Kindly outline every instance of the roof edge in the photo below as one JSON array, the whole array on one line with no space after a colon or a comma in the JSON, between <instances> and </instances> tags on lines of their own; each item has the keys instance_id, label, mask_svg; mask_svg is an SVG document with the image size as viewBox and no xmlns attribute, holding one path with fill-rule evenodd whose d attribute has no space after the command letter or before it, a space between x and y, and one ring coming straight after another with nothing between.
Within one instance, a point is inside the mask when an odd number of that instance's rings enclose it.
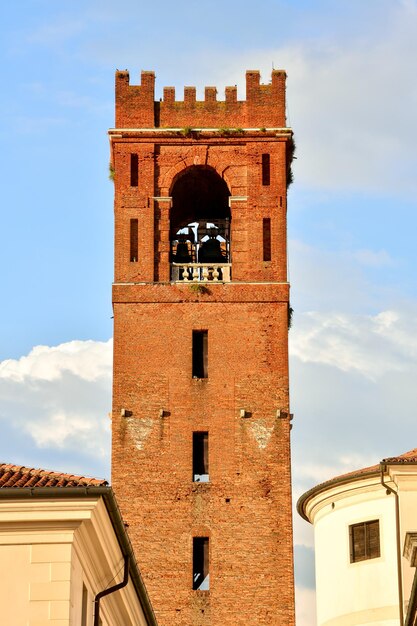
<instances>
[{"instance_id":1,"label":"roof edge","mask_svg":"<svg viewBox=\"0 0 417 626\"><path fill-rule=\"evenodd\" d=\"M315 496L330 489L334 486L345 484L351 482L356 482L362 479L380 475L380 465L376 466L372 466L366 470L359 470L355 472L336 477L313 487L300 496L296 506L298 514L305 520L310 523L312 523L307 516L305 511L307 503Z\"/></svg>"},{"instance_id":2,"label":"roof edge","mask_svg":"<svg viewBox=\"0 0 417 626\"><path fill-rule=\"evenodd\" d=\"M317 485L301 495L297 502L297 511L300 516L307 521L310 522L306 514L306 505L313 497L329 489L334 486L358 481L364 478L368 478L374 475L378 475L382 472L386 472L388 466L404 466L417 465L417 447L401 455L384 458L378 464L341 475Z\"/></svg>"},{"instance_id":3,"label":"roof edge","mask_svg":"<svg viewBox=\"0 0 417 626\"><path fill-rule=\"evenodd\" d=\"M148 622L149 626L158 626L154 612L145 586L137 565L136 559L130 539L127 533L115 495L111 486L81 486L79 487L5 487L0 489L0 500L5 499L19 500L33 497L46 498L75 498L81 496L103 497L104 503L117 538L123 556L129 556L129 572L140 602L144 614Z\"/></svg>"}]
</instances>

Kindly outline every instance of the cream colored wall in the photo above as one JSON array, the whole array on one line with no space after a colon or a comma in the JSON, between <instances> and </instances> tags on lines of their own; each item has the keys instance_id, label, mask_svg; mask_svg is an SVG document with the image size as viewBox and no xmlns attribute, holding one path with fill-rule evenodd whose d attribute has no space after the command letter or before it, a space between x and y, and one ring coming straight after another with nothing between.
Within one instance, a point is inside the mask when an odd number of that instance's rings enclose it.
<instances>
[{"instance_id":1,"label":"cream colored wall","mask_svg":"<svg viewBox=\"0 0 417 626\"><path fill-rule=\"evenodd\" d=\"M417 532L417 489L410 491L405 491L400 487L400 498L399 496L400 508L401 546L404 546L406 531ZM410 563L402 555L403 583L404 607L405 614L408 607L408 600L410 596L411 590L416 569L410 566Z\"/></svg>"},{"instance_id":2,"label":"cream colored wall","mask_svg":"<svg viewBox=\"0 0 417 626\"><path fill-rule=\"evenodd\" d=\"M93 622L93 606L94 598L92 590L88 586L82 566L75 550L73 552L71 567L71 588L70 625L75 626L80 623L82 612L82 607L83 585L87 587L88 595L87 620L86 626L91 626Z\"/></svg>"},{"instance_id":3,"label":"cream colored wall","mask_svg":"<svg viewBox=\"0 0 417 626\"><path fill-rule=\"evenodd\" d=\"M83 572L83 580L90 594L90 598L92 603L96 594L106 588L122 581L124 563L120 548L107 514L104 503L101 498L94 508L89 521L78 527L74 537L74 551L73 562L78 569ZM121 625L146 626L146 621L131 581L126 587L116 593L105 597L100 604L100 616L102 620L103 626L117 626ZM74 586L74 593L82 594L79 584L76 590ZM74 626L79 626L75 621ZM92 605L90 615L92 616Z\"/></svg>"},{"instance_id":4,"label":"cream colored wall","mask_svg":"<svg viewBox=\"0 0 417 626\"><path fill-rule=\"evenodd\" d=\"M314 500L316 506L312 508L315 530L317 609L318 626L399 626L398 601L398 589L396 573L396 546L394 497L386 495L385 491L377 481L374 485L365 485L362 491L355 482L350 493L346 484L341 488L334 488L325 494L318 495ZM380 525L381 557L350 564L349 525L379 519Z\"/></svg>"},{"instance_id":5,"label":"cream colored wall","mask_svg":"<svg viewBox=\"0 0 417 626\"><path fill-rule=\"evenodd\" d=\"M123 580L123 556L102 498L91 498L46 500L37 498L9 501L0 498L0 570L2 574L2 583L0 587L0 626L80 626L83 583L87 588L89 594L87 626L93 626L93 598L100 591ZM126 587L102 600L100 616L103 626L148 626L131 580Z\"/></svg>"},{"instance_id":6,"label":"cream colored wall","mask_svg":"<svg viewBox=\"0 0 417 626\"><path fill-rule=\"evenodd\" d=\"M37 578L39 573L35 571L31 572L30 553L30 546L26 546L6 545L7 546L0 546L0 570L2 573L2 581L0 587L0 613L5 624L16 624L16 626L26 626L27 621L27 617L30 613L30 603L29 596L30 582L32 577ZM18 573L19 584L16 583Z\"/></svg>"},{"instance_id":7,"label":"cream colored wall","mask_svg":"<svg viewBox=\"0 0 417 626\"><path fill-rule=\"evenodd\" d=\"M39 543L46 538L43 533L28 533L18 529L14 531L10 529L7 535L0 533L0 570L2 574L2 583L0 587L0 623L12 626L69 626L71 543Z\"/></svg>"},{"instance_id":8,"label":"cream colored wall","mask_svg":"<svg viewBox=\"0 0 417 626\"><path fill-rule=\"evenodd\" d=\"M400 519L401 553L404 547L405 537L407 532L417 532L417 469L415 465L401 465L399 466L391 466L389 469L390 476L398 491L399 497ZM416 569L411 567L406 558L402 557L403 585L404 611L406 612Z\"/></svg>"}]
</instances>

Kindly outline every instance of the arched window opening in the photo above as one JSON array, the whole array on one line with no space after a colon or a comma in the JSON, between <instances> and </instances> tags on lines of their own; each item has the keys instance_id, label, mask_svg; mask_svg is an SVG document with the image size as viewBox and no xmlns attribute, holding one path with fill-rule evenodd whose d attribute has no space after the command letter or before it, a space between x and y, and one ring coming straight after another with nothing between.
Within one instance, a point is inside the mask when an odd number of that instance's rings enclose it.
<instances>
[{"instance_id":1,"label":"arched window opening","mask_svg":"<svg viewBox=\"0 0 417 626\"><path fill-rule=\"evenodd\" d=\"M177 178L172 189L172 202L170 225L170 252L172 268L171 276L173 280L189 280L198 281L219 280L230 281L230 221L231 217L228 198L230 194L225 182L213 169L203 166L193 166L188 168Z\"/></svg>"}]
</instances>

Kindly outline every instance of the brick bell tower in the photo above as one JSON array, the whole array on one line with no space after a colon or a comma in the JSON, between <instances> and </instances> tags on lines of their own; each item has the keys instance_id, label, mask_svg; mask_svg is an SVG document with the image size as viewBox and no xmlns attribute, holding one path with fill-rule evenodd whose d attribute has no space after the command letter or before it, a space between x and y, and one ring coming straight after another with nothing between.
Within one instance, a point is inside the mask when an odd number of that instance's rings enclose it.
<instances>
[{"instance_id":1,"label":"brick bell tower","mask_svg":"<svg viewBox=\"0 0 417 626\"><path fill-rule=\"evenodd\" d=\"M114 367L112 480L160 626L294 626L294 605L291 504L288 350L289 291L286 262L286 202L293 146L292 133L285 121L285 71L274 70L269 85L260 84L259 71L246 72L246 100L238 102L236 87L226 87L225 101L217 101L215 87L206 87L204 101L196 101L195 87L185 87L183 101L176 101L174 87L164 87L163 100L154 102L154 72L142 72L140 85L130 85L128 71L116 72L116 128L109 130L115 189Z\"/></svg>"}]
</instances>

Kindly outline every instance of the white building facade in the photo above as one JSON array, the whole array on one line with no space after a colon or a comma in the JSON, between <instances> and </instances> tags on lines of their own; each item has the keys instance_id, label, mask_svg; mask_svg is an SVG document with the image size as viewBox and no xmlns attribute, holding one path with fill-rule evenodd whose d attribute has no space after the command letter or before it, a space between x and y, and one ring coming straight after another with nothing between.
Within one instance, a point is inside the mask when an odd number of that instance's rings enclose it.
<instances>
[{"instance_id":1,"label":"white building facade","mask_svg":"<svg viewBox=\"0 0 417 626\"><path fill-rule=\"evenodd\" d=\"M380 464L330 480L311 489L302 496L298 503L298 510L301 516L314 525L316 569L317 626L402 626L405 620L415 571L407 557L403 556L406 538L417 531L417 448L402 456L383 460Z\"/></svg>"}]
</instances>

